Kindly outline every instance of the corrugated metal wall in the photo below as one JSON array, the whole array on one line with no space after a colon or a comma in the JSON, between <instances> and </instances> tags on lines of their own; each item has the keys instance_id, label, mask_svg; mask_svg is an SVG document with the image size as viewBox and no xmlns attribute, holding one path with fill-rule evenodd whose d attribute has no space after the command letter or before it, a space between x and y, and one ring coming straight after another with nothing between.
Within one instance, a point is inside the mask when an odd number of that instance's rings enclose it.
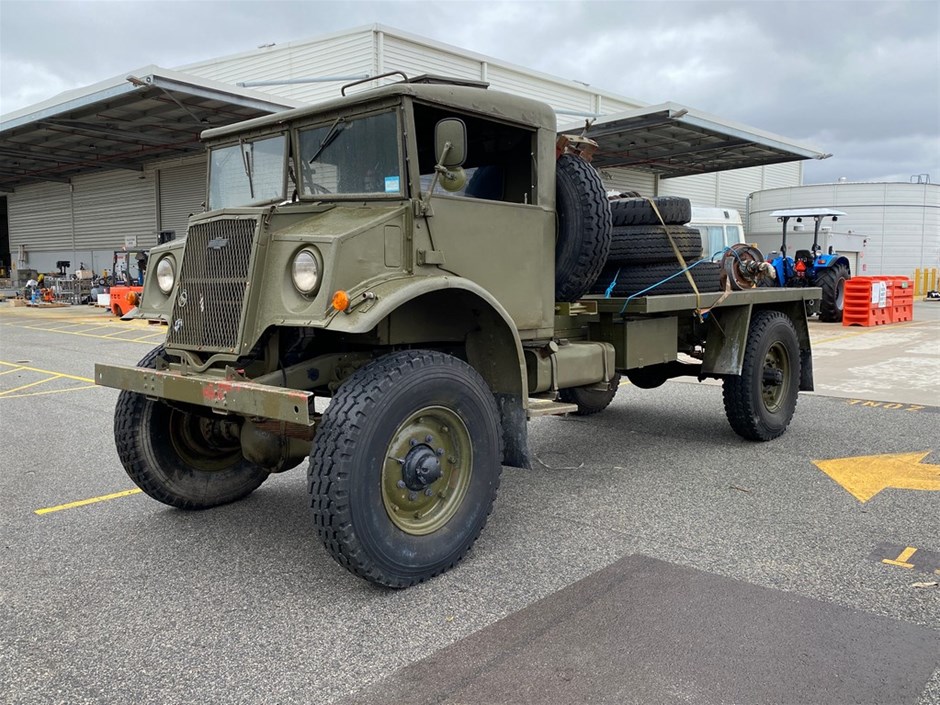
<instances>
[{"instance_id":1,"label":"corrugated metal wall","mask_svg":"<svg viewBox=\"0 0 940 705\"><path fill-rule=\"evenodd\" d=\"M231 84L246 81L262 80L266 81L337 76L370 75L375 72L375 50L372 30L344 36L330 36L320 40L289 43L231 57L225 57L184 67L180 71ZM350 81L341 80L337 82L281 85L257 87L253 89L278 96L287 97L310 103L314 103L339 96L341 86Z\"/></svg>"},{"instance_id":2,"label":"corrugated metal wall","mask_svg":"<svg viewBox=\"0 0 940 705\"><path fill-rule=\"evenodd\" d=\"M718 174L713 173L690 176L664 179L659 182L659 195L666 196L680 196L690 199L694 205L709 206L718 206ZM730 204L720 204L726 207L735 208Z\"/></svg>"},{"instance_id":3,"label":"corrugated metal wall","mask_svg":"<svg viewBox=\"0 0 940 705\"><path fill-rule=\"evenodd\" d=\"M911 276L915 268L940 266L940 184L881 183L837 183L774 189L755 193L751 196L749 233L777 233L780 227L770 212L790 208L830 207L847 212L832 229L837 232L861 235L868 239L865 251L866 275L886 274Z\"/></svg>"},{"instance_id":4,"label":"corrugated metal wall","mask_svg":"<svg viewBox=\"0 0 940 705\"><path fill-rule=\"evenodd\" d=\"M150 245L156 240L156 222L153 175L145 172L123 171L110 171L76 177L73 181L74 191L70 196L68 184L41 184L24 186L8 196L11 249L24 244L28 251L70 251L74 247L78 249L123 247L126 236L136 236L139 244ZM72 231L74 216L74 243Z\"/></svg>"},{"instance_id":5,"label":"corrugated metal wall","mask_svg":"<svg viewBox=\"0 0 940 705\"><path fill-rule=\"evenodd\" d=\"M156 220L154 182L152 173L128 171L109 171L76 177L73 181L74 185L73 202L76 246L80 249L109 248L121 249L127 237L136 237L136 246L145 248L156 244Z\"/></svg>"},{"instance_id":6,"label":"corrugated metal wall","mask_svg":"<svg viewBox=\"0 0 940 705\"><path fill-rule=\"evenodd\" d=\"M70 251L72 247L70 192L68 184L50 183L42 183L22 187L7 196L11 254L15 260L18 247L25 246L28 252L47 251L51 250Z\"/></svg>"},{"instance_id":7,"label":"corrugated metal wall","mask_svg":"<svg viewBox=\"0 0 940 705\"><path fill-rule=\"evenodd\" d=\"M683 196L690 199L695 205L731 208L738 210L744 220L747 211L749 194L755 191L783 186L796 186L801 182L802 168L800 162L794 162L675 178L661 180L659 186L659 195Z\"/></svg>"},{"instance_id":8,"label":"corrugated metal wall","mask_svg":"<svg viewBox=\"0 0 940 705\"><path fill-rule=\"evenodd\" d=\"M623 169L602 169L600 175L607 191L615 190L620 192L635 191L646 197L655 195L656 177L651 174Z\"/></svg>"},{"instance_id":9,"label":"corrugated metal wall","mask_svg":"<svg viewBox=\"0 0 940 705\"><path fill-rule=\"evenodd\" d=\"M205 199L206 188L207 168L205 160L201 160L192 164L159 169L160 203L160 230L174 230L177 237L183 237L187 231L187 223L190 214L202 212Z\"/></svg>"}]
</instances>

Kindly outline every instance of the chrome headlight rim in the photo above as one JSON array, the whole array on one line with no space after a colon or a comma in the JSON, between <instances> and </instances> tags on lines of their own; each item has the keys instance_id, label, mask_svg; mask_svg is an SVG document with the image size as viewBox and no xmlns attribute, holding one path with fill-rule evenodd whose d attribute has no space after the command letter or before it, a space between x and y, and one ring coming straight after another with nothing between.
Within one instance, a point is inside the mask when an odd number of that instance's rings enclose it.
<instances>
[{"instance_id":1,"label":"chrome headlight rim","mask_svg":"<svg viewBox=\"0 0 940 705\"><path fill-rule=\"evenodd\" d=\"M322 259L319 253L315 248L307 246L297 251L292 257L290 267L291 280L296 290L305 297L313 297L318 291L321 283L322 265Z\"/></svg>"},{"instance_id":2,"label":"chrome headlight rim","mask_svg":"<svg viewBox=\"0 0 940 705\"><path fill-rule=\"evenodd\" d=\"M173 290L176 283L176 264L175 259L170 254L160 258L156 265L155 272L155 277L158 288L164 295L169 296Z\"/></svg>"}]
</instances>

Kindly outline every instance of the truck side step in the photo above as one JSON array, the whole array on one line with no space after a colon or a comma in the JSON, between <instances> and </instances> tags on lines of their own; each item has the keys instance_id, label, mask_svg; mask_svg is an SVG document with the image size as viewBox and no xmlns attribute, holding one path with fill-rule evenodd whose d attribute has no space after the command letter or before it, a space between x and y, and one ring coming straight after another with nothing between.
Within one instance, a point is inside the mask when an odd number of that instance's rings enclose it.
<instances>
[{"instance_id":1,"label":"truck side step","mask_svg":"<svg viewBox=\"0 0 940 705\"><path fill-rule=\"evenodd\" d=\"M553 398L543 397L530 397L528 400L528 418L550 415L562 415L575 412L578 408L576 404L555 401Z\"/></svg>"}]
</instances>

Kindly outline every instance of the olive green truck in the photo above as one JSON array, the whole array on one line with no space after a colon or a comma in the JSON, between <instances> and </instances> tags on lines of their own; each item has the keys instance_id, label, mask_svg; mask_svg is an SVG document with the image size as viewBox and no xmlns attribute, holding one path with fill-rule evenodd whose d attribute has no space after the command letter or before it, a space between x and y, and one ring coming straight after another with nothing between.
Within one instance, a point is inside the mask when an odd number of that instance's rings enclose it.
<instances>
[{"instance_id":1,"label":"olive green truck","mask_svg":"<svg viewBox=\"0 0 940 705\"><path fill-rule=\"evenodd\" d=\"M462 82L421 77L361 91L331 101L204 132L209 162L206 212L191 216L186 236L152 248L139 317L167 322L166 341L134 366L96 365L96 382L120 389L113 425L118 455L129 476L148 496L181 509L201 509L242 499L273 474L309 461L309 496L317 534L336 561L365 580L391 587L410 586L455 567L481 533L496 497L502 466L528 467L527 421L540 414L595 414L610 404L623 378L648 389L680 376L721 379L728 422L744 438L765 442L782 434L792 418L799 390L812 390L812 365L804 300L819 298L819 289L749 288L760 259L745 247L724 256L723 265L689 261L691 277L681 272L682 251L701 254L701 238L686 226L688 202L678 198L607 198L584 138L558 136L554 111L545 104Z\"/></svg>"}]
</instances>

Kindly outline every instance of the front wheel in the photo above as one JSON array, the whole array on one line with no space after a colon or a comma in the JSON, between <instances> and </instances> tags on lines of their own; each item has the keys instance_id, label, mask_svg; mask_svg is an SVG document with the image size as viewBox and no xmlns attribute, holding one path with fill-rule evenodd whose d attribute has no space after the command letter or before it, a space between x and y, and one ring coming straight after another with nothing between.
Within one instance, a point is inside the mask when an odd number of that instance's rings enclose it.
<instances>
[{"instance_id":1,"label":"front wheel","mask_svg":"<svg viewBox=\"0 0 940 705\"><path fill-rule=\"evenodd\" d=\"M156 500L181 509L203 509L239 500L252 492L268 478L268 472L244 459L241 450L237 426L221 417L176 408L133 392L121 391L115 410L114 433L118 455L127 474L139 488ZM156 358L164 354L161 346L149 353L138 363L138 367L155 368Z\"/></svg>"},{"instance_id":2,"label":"front wheel","mask_svg":"<svg viewBox=\"0 0 940 705\"><path fill-rule=\"evenodd\" d=\"M800 354L796 331L789 317L778 311L763 310L755 312L751 321L741 375L724 379L723 398L727 418L734 431L745 439L757 441L767 441L782 435L788 426L796 409L800 375Z\"/></svg>"},{"instance_id":3,"label":"front wheel","mask_svg":"<svg viewBox=\"0 0 940 705\"><path fill-rule=\"evenodd\" d=\"M309 487L318 536L336 561L354 574L376 584L402 589L428 579L456 566L482 531L495 499L501 471L501 434L495 397L479 374L462 360L435 351L415 350L392 353L360 368L343 383L325 411L310 456Z\"/></svg>"}]
</instances>

